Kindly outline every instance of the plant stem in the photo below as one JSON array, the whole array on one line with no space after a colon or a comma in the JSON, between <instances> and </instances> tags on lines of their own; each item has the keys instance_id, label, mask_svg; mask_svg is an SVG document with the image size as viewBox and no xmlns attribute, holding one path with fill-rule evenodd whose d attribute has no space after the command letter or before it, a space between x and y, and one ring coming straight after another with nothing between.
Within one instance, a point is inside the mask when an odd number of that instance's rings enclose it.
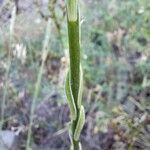
<instances>
[{"instance_id":1,"label":"plant stem","mask_svg":"<svg viewBox=\"0 0 150 150\"><path fill-rule=\"evenodd\" d=\"M74 135L74 134L78 119L79 119L79 110L77 104L78 95L79 91L80 74L80 43L79 22L79 18L75 21L69 21L69 18L68 21L68 30L69 46L70 63L70 69L71 85L72 92L74 99L77 112L77 118L72 123L72 135ZM74 150L79 150L79 141L75 141L73 137L72 139L72 143L73 143Z\"/></svg>"},{"instance_id":2,"label":"plant stem","mask_svg":"<svg viewBox=\"0 0 150 150\"><path fill-rule=\"evenodd\" d=\"M83 76L82 67L80 63L80 24L78 2L78 0L67 0L67 17L68 31L69 47L70 67L69 71L67 75L65 87L68 104L70 109L71 119L70 139L71 141L71 150L82 150L82 148L80 142L80 135L85 122L85 113L83 105L81 104L82 100L83 84Z\"/></svg>"},{"instance_id":3,"label":"plant stem","mask_svg":"<svg viewBox=\"0 0 150 150\"><path fill-rule=\"evenodd\" d=\"M79 35L79 25L78 20L74 22L72 22L68 21L68 31L69 43L69 47L70 61L70 65L71 81L71 86L73 93L73 94L75 101L76 106L77 106L77 102L79 86L79 82L80 68L80 52Z\"/></svg>"}]
</instances>

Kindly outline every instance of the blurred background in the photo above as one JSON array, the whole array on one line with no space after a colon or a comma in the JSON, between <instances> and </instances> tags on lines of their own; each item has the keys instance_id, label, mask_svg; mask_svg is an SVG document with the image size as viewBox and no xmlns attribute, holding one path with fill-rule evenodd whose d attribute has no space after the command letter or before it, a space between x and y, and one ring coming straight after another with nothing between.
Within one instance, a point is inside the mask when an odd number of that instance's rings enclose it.
<instances>
[{"instance_id":1,"label":"blurred background","mask_svg":"<svg viewBox=\"0 0 150 150\"><path fill-rule=\"evenodd\" d=\"M81 141L83 146L83 150L150 150L150 5L149 0L80 0L81 24L81 60L84 72L84 87L83 102L86 112L86 122L81 135ZM69 63L66 12L64 0L0 0L0 108L1 124L0 136L10 149L21 150L25 150L28 131L31 127L31 150L69 150L70 144L68 133L69 113L64 90L64 82ZM30 123L32 117L33 124ZM43 54L48 56L44 58ZM8 150L5 146L4 150Z\"/></svg>"}]
</instances>

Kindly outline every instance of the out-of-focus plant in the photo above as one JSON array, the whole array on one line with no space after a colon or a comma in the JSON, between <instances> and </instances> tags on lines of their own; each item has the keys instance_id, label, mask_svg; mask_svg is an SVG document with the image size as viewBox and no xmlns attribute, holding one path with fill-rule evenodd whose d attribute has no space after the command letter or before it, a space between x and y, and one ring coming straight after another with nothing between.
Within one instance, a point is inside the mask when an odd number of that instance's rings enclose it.
<instances>
[{"instance_id":1,"label":"out-of-focus plant","mask_svg":"<svg viewBox=\"0 0 150 150\"><path fill-rule=\"evenodd\" d=\"M56 13L57 11L56 10L56 6L57 0L52 0L50 1L49 2L49 10L51 14L51 18L52 18L54 22L58 33L59 39L61 43L62 48L64 48L64 46L62 45L64 45L62 40L61 29L61 24L64 17L64 14L63 16L60 20L60 16L59 18Z\"/></svg>"},{"instance_id":2,"label":"out-of-focus plant","mask_svg":"<svg viewBox=\"0 0 150 150\"><path fill-rule=\"evenodd\" d=\"M35 85L35 89L32 103L31 108L30 116L30 120L28 130L27 141L26 146L26 150L29 150L30 148L31 138L32 130L31 130L32 128L34 116L34 114L36 103L37 98L39 93L41 81L43 73L43 71L45 63L46 57L47 59L48 47L47 49L50 37L50 28L51 30L50 26L51 22L49 18L47 25L47 28L45 33L45 37L43 42L42 57L42 63L40 67L39 74L38 72L37 80Z\"/></svg>"},{"instance_id":3,"label":"out-of-focus plant","mask_svg":"<svg viewBox=\"0 0 150 150\"><path fill-rule=\"evenodd\" d=\"M13 39L14 35L13 36L14 32L14 27L16 16L16 8L15 5L12 11L12 16L10 24L9 35L9 40L8 44L9 42L8 57L7 67L6 69L5 80L4 89L2 102L1 109L1 119L0 128L2 128L4 121L4 116L6 99L8 87L8 81L9 75L11 64L11 52Z\"/></svg>"},{"instance_id":4,"label":"out-of-focus plant","mask_svg":"<svg viewBox=\"0 0 150 150\"><path fill-rule=\"evenodd\" d=\"M16 44L16 45L14 49L13 54L16 58L20 60L22 64L25 64L26 59L27 55L26 47L22 44Z\"/></svg>"},{"instance_id":5,"label":"out-of-focus plant","mask_svg":"<svg viewBox=\"0 0 150 150\"><path fill-rule=\"evenodd\" d=\"M61 43L61 48L64 48L62 33L61 34L62 23L65 17L65 5L64 7L63 2L59 3L61 2L58 2L58 0L49 0L48 3L47 13L46 13L41 9L42 1L41 2L37 1L35 1L35 5L37 6L37 10L39 14L40 14L43 19L48 20L49 17L53 20L56 30L59 41L60 45Z\"/></svg>"},{"instance_id":6,"label":"out-of-focus plant","mask_svg":"<svg viewBox=\"0 0 150 150\"><path fill-rule=\"evenodd\" d=\"M83 84L83 77L82 68L80 62L80 27L79 8L79 4L78 0L67 0L67 13L68 33L69 43L70 63L70 67L67 76L65 86L65 88L67 99L68 104L70 109L71 117L70 135L71 143L71 150L81 150L82 148L79 139L79 137L85 121L85 114L83 105L81 105L82 96Z\"/></svg>"}]
</instances>

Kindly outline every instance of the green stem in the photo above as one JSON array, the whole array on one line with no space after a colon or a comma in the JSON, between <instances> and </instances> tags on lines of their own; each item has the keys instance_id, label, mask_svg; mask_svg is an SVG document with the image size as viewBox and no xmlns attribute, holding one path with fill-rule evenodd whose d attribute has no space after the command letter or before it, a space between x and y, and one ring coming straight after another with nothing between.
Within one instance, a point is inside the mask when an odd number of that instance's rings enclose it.
<instances>
[{"instance_id":1,"label":"green stem","mask_svg":"<svg viewBox=\"0 0 150 150\"><path fill-rule=\"evenodd\" d=\"M77 123L79 115L79 110L77 104L78 94L79 90L80 74L80 40L79 25L79 21L78 19L75 21L69 21L68 19L68 31L69 43L69 47L70 63L70 68L71 82L71 86L72 92L74 99L77 111L77 116L76 120L72 122L72 132L74 136L74 134ZM79 150L79 141L75 141L74 138L72 138L74 150Z\"/></svg>"},{"instance_id":2,"label":"green stem","mask_svg":"<svg viewBox=\"0 0 150 150\"><path fill-rule=\"evenodd\" d=\"M81 104L82 98L82 92L83 88L82 87L83 83L82 68L80 62L80 28L79 17L78 0L67 0L67 16L68 30L69 48L70 64L69 75L69 79L67 76L66 83L66 87L65 85L67 100L68 100L68 104L70 108L71 118L71 132L70 136L71 140L71 150L80 150L82 149L79 138L80 138L81 131L84 125L85 121L85 113L84 108Z\"/></svg>"},{"instance_id":3,"label":"green stem","mask_svg":"<svg viewBox=\"0 0 150 150\"><path fill-rule=\"evenodd\" d=\"M77 141L73 140L74 150L80 150L79 143L79 141Z\"/></svg>"},{"instance_id":4,"label":"green stem","mask_svg":"<svg viewBox=\"0 0 150 150\"><path fill-rule=\"evenodd\" d=\"M79 88L79 80L80 76L79 78L80 72L80 51L79 34L79 25L78 21L72 22L68 21L68 29L69 43L69 47L70 61L70 65L71 81L71 86L73 93L74 98L76 106L77 107L78 92Z\"/></svg>"}]
</instances>

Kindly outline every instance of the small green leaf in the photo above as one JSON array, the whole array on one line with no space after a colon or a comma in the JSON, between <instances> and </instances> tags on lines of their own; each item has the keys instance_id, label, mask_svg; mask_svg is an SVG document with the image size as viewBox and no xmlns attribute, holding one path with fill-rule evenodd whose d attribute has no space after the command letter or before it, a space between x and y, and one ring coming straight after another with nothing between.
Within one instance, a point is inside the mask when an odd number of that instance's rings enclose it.
<instances>
[{"instance_id":1,"label":"small green leaf","mask_svg":"<svg viewBox=\"0 0 150 150\"><path fill-rule=\"evenodd\" d=\"M70 72L67 73L67 74L65 86L65 90L68 104L70 109L71 117L72 120L76 120L77 116L77 113L75 104L74 99L72 93L70 82Z\"/></svg>"},{"instance_id":2,"label":"small green leaf","mask_svg":"<svg viewBox=\"0 0 150 150\"><path fill-rule=\"evenodd\" d=\"M74 134L74 140L76 141L80 140L79 139L80 134L85 122L85 113L84 108L81 104L80 114L79 112L79 117L76 128Z\"/></svg>"}]
</instances>

